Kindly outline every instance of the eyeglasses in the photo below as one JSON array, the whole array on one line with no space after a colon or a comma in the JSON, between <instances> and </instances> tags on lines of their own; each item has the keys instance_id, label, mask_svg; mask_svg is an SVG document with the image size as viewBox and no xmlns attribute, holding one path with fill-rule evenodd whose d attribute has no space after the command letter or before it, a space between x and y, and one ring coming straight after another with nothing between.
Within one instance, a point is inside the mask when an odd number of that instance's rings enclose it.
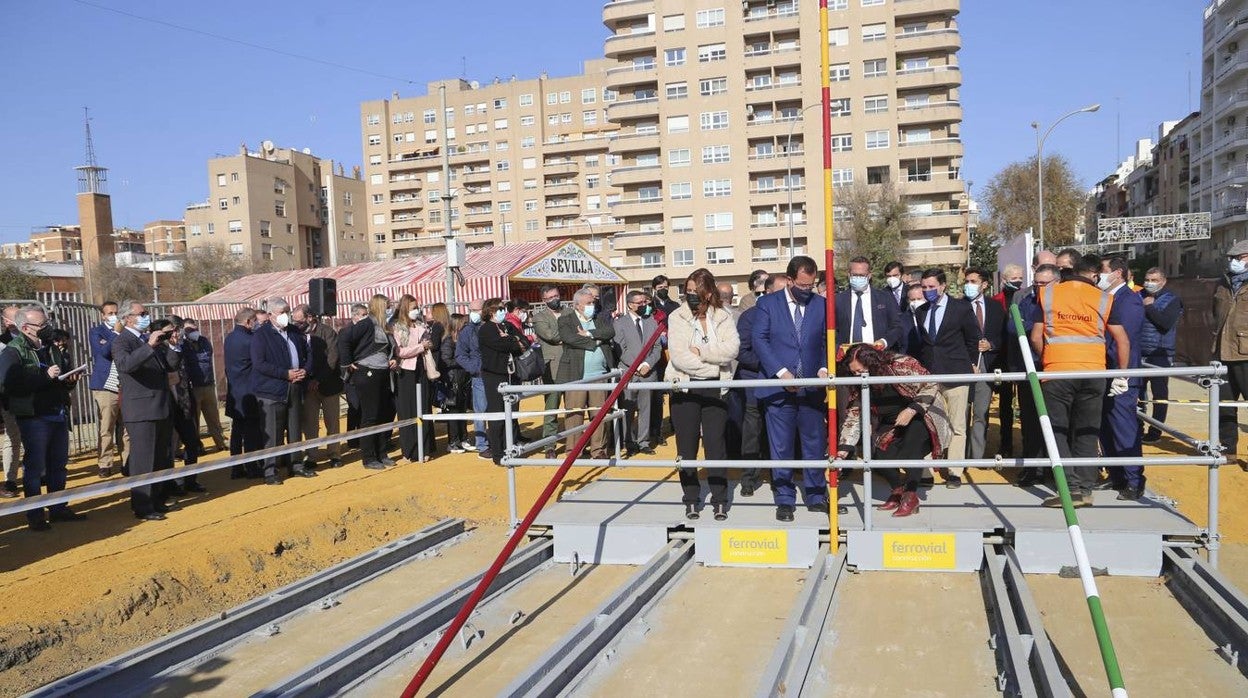
<instances>
[{"instance_id":1,"label":"eyeglasses","mask_svg":"<svg viewBox=\"0 0 1248 698\"><path fill-rule=\"evenodd\" d=\"M27 326L40 330L48 326L46 323L38 324L30 323L26 323Z\"/></svg>"}]
</instances>

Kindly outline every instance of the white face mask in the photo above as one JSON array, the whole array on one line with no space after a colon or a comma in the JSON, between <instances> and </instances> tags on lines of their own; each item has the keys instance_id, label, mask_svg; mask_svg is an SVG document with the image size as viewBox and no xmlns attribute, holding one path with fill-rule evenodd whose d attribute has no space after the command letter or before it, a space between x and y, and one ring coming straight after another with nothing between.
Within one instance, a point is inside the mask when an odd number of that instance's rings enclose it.
<instances>
[{"instance_id":1,"label":"white face mask","mask_svg":"<svg viewBox=\"0 0 1248 698\"><path fill-rule=\"evenodd\" d=\"M528 317L528 313L523 311L517 313L517 317L522 323L526 321Z\"/></svg>"},{"instance_id":2,"label":"white face mask","mask_svg":"<svg viewBox=\"0 0 1248 698\"><path fill-rule=\"evenodd\" d=\"M912 310L916 310L926 304L926 300L910 300L909 305Z\"/></svg>"},{"instance_id":3,"label":"white face mask","mask_svg":"<svg viewBox=\"0 0 1248 698\"><path fill-rule=\"evenodd\" d=\"M289 313L282 313L272 317L273 321L276 326L281 329L285 329L289 324L291 320Z\"/></svg>"},{"instance_id":4,"label":"white face mask","mask_svg":"<svg viewBox=\"0 0 1248 698\"><path fill-rule=\"evenodd\" d=\"M118 322L118 316L115 314L110 314L105 320L105 324L110 328L115 328Z\"/></svg>"},{"instance_id":5,"label":"white face mask","mask_svg":"<svg viewBox=\"0 0 1248 698\"><path fill-rule=\"evenodd\" d=\"M885 279L887 286L891 289L895 289L899 288L902 284L901 277L896 277L890 276Z\"/></svg>"},{"instance_id":6,"label":"white face mask","mask_svg":"<svg viewBox=\"0 0 1248 698\"><path fill-rule=\"evenodd\" d=\"M1099 273L1098 278L1097 287L1103 290L1108 290L1112 285L1110 273Z\"/></svg>"},{"instance_id":7,"label":"white face mask","mask_svg":"<svg viewBox=\"0 0 1248 698\"><path fill-rule=\"evenodd\" d=\"M1161 284L1156 282L1149 282L1145 281L1144 286L1145 290L1151 294L1157 293L1161 289Z\"/></svg>"},{"instance_id":8,"label":"white face mask","mask_svg":"<svg viewBox=\"0 0 1248 698\"><path fill-rule=\"evenodd\" d=\"M869 277L858 275L851 275L849 278L849 284L851 288L856 291L861 291L865 289L869 282Z\"/></svg>"},{"instance_id":9,"label":"white face mask","mask_svg":"<svg viewBox=\"0 0 1248 698\"><path fill-rule=\"evenodd\" d=\"M1243 273L1248 270L1248 262L1241 259L1231 259L1228 264L1228 268L1231 274L1236 275Z\"/></svg>"},{"instance_id":10,"label":"white face mask","mask_svg":"<svg viewBox=\"0 0 1248 698\"><path fill-rule=\"evenodd\" d=\"M964 286L964 295L969 300L974 300L978 298L982 289L979 284L971 283L966 283Z\"/></svg>"},{"instance_id":11,"label":"white face mask","mask_svg":"<svg viewBox=\"0 0 1248 698\"><path fill-rule=\"evenodd\" d=\"M414 321L420 319L420 314L418 310L414 309L409 310L407 314L409 319Z\"/></svg>"},{"instance_id":12,"label":"white face mask","mask_svg":"<svg viewBox=\"0 0 1248 698\"><path fill-rule=\"evenodd\" d=\"M199 331L189 331L187 334L187 339L193 342L197 342L201 336Z\"/></svg>"}]
</instances>

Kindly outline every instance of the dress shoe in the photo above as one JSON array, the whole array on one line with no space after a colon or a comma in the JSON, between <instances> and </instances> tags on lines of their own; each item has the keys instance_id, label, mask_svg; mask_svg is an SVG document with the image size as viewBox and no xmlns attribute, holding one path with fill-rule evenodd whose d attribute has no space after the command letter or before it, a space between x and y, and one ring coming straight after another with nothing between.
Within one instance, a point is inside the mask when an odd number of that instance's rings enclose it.
<instances>
[{"instance_id":1,"label":"dress shoe","mask_svg":"<svg viewBox=\"0 0 1248 698\"><path fill-rule=\"evenodd\" d=\"M41 532L50 531L52 527L48 521L44 520L39 520L41 521L28 522L27 526L30 531Z\"/></svg>"},{"instance_id":2,"label":"dress shoe","mask_svg":"<svg viewBox=\"0 0 1248 698\"><path fill-rule=\"evenodd\" d=\"M903 517L910 516L919 510L920 502L916 492L905 492L902 496L899 505L892 515L894 517Z\"/></svg>"},{"instance_id":3,"label":"dress shoe","mask_svg":"<svg viewBox=\"0 0 1248 698\"><path fill-rule=\"evenodd\" d=\"M1024 470L1016 482L1018 486L1025 487L1034 486L1042 480L1040 472L1035 469L1028 468Z\"/></svg>"},{"instance_id":4,"label":"dress shoe","mask_svg":"<svg viewBox=\"0 0 1248 698\"><path fill-rule=\"evenodd\" d=\"M549 460L557 459L557 449L554 447L550 447L545 450L544 457Z\"/></svg>"},{"instance_id":5,"label":"dress shoe","mask_svg":"<svg viewBox=\"0 0 1248 698\"><path fill-rule=\"evenodd\" d=\"M809 512L816 513L825 514L825 515L830 513L829 505L825 502L818 502L820 503L807 504L806 508Z\"/></svg>"},{"instance_id":6,"label":"dress shoe","mask_svg":"<svg viewBox=\"0 0 1248 698\"><path fill-rule=\"evenodd\" d=\"M135 514L135 517L140 520L149 521L161 521L166 520L166 516L158 512L154 511L146 514Z\"/></svg>"},{"instance_id":7,"label":"dress shoe","mask_svg":"<svg viewBox=\"0 0 1248 698\"><path fill-rule=\"evenodd\" d=\"M877 509L881 511L890 511L898 508L901 503L903 495L905 492L904 487L897 487L891 491L890 495L882 504L877 506Z\"/></svg>"},{"instance_id":8,"label":"dress shoe","mask_svg":"<svg viewBox=\"0 0 1248 698\"><path fill-rule=\"evenodd\" d=\"M1121 490L1117 496L1117 500L1124 501L1137 501L1144 497L1144 487L1137 488L1127 487Z\"/></svg>"},{"instance_id":9,"label":"dress shoe","mask_svg":"<svg viewBox=\"0 0 1248 698\"><path fill-rule=\"evenodd\" d=\"M84 521L88 518L86 514L75 512L67 509L61 510L54 510L49 513L49 520L56 522L63 522Z\"/></svg>"},{"instance_id":10,"label":"dress shoe","mask_svg":"<svg viewBox=\"0 0 1248 698\"><path fill-rule=\"evenodd\" d=\"M740 494L740 496L748 498L753 496L756 491L756 486L749 484L742 484Z\"/></svg>"},{"instance_id":11,"label":"dress shoe","mask_svg":"<svg viewBox=\"0 0 1248 698\"><path fill-rule=\"evenodd\" d=\"M697 520L701 517L698 511L698 504L692 503L685 503L685 517L689 520Z\"/></svg>"},{"instance_id":12,"label":"dress shoe","mask_svg":"<svg viewBox=\"0 0 1248 698\"><path fill-rule=\"evenodd\" d=\"M371 470L384 470L385 466L381 463L376 461L371 461L363 463L363 468Z\"/></svg>"},{"instance_id":13,"label":"dress shoe","mask_svg":"<svg viewBox=\"0 0 1248 698\"><path fill-rule=\"evenodd\" d=\"M304 468L293 470L290 477L312 478L317 477L317 472Z\"/></svg>"},{"instance_id":14,"label":"dress shoe","mask_svg":"<svg viewBox=\"0 0 1248 698\"><path fill-rule=\"evenodd\" d=\"M1151 431L1142 436L1142 443L1149 444L1154 444L1160 442L1161 438L1160 432L1155 432Z\"/></svg>"},{"instance_id":15,"label":"dress shoe","mask_svg":"<svg viewBox=\"0 0 1248 698\"><path fill-rule=\"evenodd\" d=\"M779 505L776 509L776 520L782 522L790 522L794 521L794 515L795 509L793 506L785 505Z\"/></svg>"},{"instance_id":16,"label":"dress shoe","mask_svg":"<svg viewBox=\"0 0 1248 698\"><path fill-rule=\"evenodd\" d=\"M487 449L487 450L477 452L477 456L479 459L493 461L493 455L491 451Z\"/></svg>"},{"instance_id":17,"label":"dress shoe","mask_svg":"<svg viewBox=\"0 0 1248 698\"><path fill-rule=\"evenodd\" d=\"M301 467L305 470L315 470L316 464L314 460L310 459L303 459Z\"/></svg>"},{"instance_id":18,"label":"dress shoe","mask_svg":"<svg viewBox=\"0 0 1248 698\"><path fill-rule=\"evenodd\" d=\"M208 491L204 486L198 483L190 483L185 486L186 491L192 493L207 493Z\"/></svg>"},{"instance_id":19,"label":"dress shoe","mask_svg":"<svg viewBox=\"0 0 1248 698\"><path fill-rule=\"evenodd\" d=\"M329 466L332 468L339 468L343 467L343 463L341 459L342 458L334 457L329 460Z\"/></svg>"},{"instance_id":20,"label":"dress shoe","mask_svg":"<svg viewBox=\"0 0 1248 698\"><path fill-rule=\"evenodd\" d=\"M387 455L383 455L378 461L384 466L395 466L396 462Z\"/></svg>"},{"instance_id":21,"label":"dress shoe","mask_svg":"<svg viewBox=\"0 0 1248 698\"><path fill-rule=\"evenodd\" d=\"M268 476L264 478L264 483L267 485L283 485L283 480L275 475L273 476Z\"/></svg>"},{"instance_id":22,"label":"dress shoe","mask_svg":"<svg viewBox=\"0 0 1248 698\"><path fill-rule=\"evenodd\" d=\"M98 472L98 476L102 479L106 479L111 477L114 473L111 467L101 467Z\"/></svg>"},{"instance_id":23,"label":"dress shoe","mask_svg":"<svg viewBox=\"0 0 1248 698\"><path fill-rule=\"evenodd\" d=\"M17 493L19 490L17 483L14 481L5 481L3 484L3 490L9 492L13 493Z\"/></svg>"},{"instance_id":24,"label":"dress shoe","mask_svg":"<svg viewBox=\"0 0 1248 698\"><path fill-rule=\"evenodd\" d=\"M11 491L0 487L0 499L11 499L16 498L19 496L17 492Z\"/></svg>"},{"instance_id":25,"label":"dress shoe","mask_svg":"<svg viewBox=\"0 0 1248 698\"><path fill-rule=\"evenodd\" d=\"M713 505L713 518L717 521L725 521L727 518L726 507L726 503L717 503Z\"/></svg>"},{"instance_id":26,"label":"dress shoe","mask_svg":"<svg viewBox=\"0 0 1248 698\"><path fill-rule=\"evenodd\" d=\"M606 450L599 450L591 453L591 458L598 460L605 460L610 458Z\"/></svg>"},{"instance_id":27,"label":"dress shoe","mask_svg":"<svg viewBox=\"0 0 1248 698\"><path fill-rule=\"evenodd\" d=\"M183 507L176 502L171 501L163 504L154 504L153 509L159 513L167 513L171 511L179 510Z\"/></svg>"},{"instance_id":28,"label":"dress shoe","mask_svg":"<svg viewBox=\"0 0 1248 698\"><path fill-rule=\"evenodd\" d=\"M1071 495L1072 506L1075 508L1084 508L1093 506L1093 498L1090 493L1072 492ZM1062 505L1060 495L1055 495L1043 501L1042 506L1049 508L1061 508Z\"/></svg>"},{"instance_id":29,"label":"dress shoe","mask_svg":"<svg viewBox=\"0 0 1248 698\"><path fill-rule=\"evenodd\" d=\"M960 476L952 475L948 475L945 479L945 487L948 489L956 489L962 486L962 480Z\"/></svg>"}]
</instances>

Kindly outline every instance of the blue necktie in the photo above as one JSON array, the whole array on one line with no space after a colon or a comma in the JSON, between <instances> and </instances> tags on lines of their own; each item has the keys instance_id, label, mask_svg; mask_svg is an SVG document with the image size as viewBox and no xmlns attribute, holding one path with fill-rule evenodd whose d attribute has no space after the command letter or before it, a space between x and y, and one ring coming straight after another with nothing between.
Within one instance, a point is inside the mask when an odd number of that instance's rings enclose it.
<instances>
[{"instance_id":1,"label":"blue necktie","mask_svg":"<svg viewBox=\"0 0 1248 698\"><path fill-rule=\"evenodd\" d=\"M855 292L856 298L851 302L854 302L854 309L852 321L851 343L860 343L863 341L862 334L862 329L865 325L865 321L862 308L863 299L862 298L862 292Z\"/></svg>"},{"instance_id":2,"label":"blue necktie","mask_svg":"<svg viewBox=\"0 0 1248 698\"><path fill-rule=\"evenodd\" d=\"M936 315L938 306L932 303L929 313L928 332L929 336L934 343L937 331L936 322Z\"/></svg>"},{"instance_id":3,"label":"blue necktie","mask_svg":"<svg viewBox=\"0 0 1248 698\"><path fill-rule=\"evenodd\" d=\"M795 329L797 334L798 356L796 371L796 377L800 378L803 377L803 370L801 352L801 345L802 329L804 318L804 312L801 304L795 303L794 320Z\"/></svg>"}]
</instances>

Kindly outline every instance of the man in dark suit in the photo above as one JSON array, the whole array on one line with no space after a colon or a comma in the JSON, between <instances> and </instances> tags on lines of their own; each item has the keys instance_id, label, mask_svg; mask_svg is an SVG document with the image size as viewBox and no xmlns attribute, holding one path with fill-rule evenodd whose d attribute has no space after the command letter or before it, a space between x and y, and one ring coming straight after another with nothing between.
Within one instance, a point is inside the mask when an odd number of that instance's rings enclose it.
<instances>
[{"instance_id":1,"label":"man in dark suit","mask_svg":"<svg viewBox=\"0 0 1248 698\"><path fill-rule=\"evenodd\" d=\"M262 414L252 389L251 347L257 312L248 306L238 311L235 316L235 327L224 339L224 364L227 376L226 415L231 418L230 455L237 455L263 449ZM232 479L261 476L260 464L248 464L244 466L234 466L231 472Z\"/></svg>"},{"instance_id":2,"label":"man in dark suit","mask_svg":"<svg viewBox=\"0 0 1248 698\"><path fill-rule=\"evenodd\" d=\"M751 333L752 345L765 376L789 379L828 376L826 322L827 300L814 294L818 270L814 260L806 256L795 256L790 260L786 274L792 282L787 289L766 295L759 299ZM823 388L771 388L757 389L756 394L764 403L771 457L776 460L793 460L795 444L800 440L802 460L823 461L827 452L826 394ZM777 521L793 521L796 502L796 489L791 468L776 468L771 472ZM827 513L829 505L825 473L821 467L803 470L803 498L809 510Z\"/></svg>"},{"instance_id":3,"label":"man in dark suit","mask_svg":"<svg viewBox=\"0 0 1248 698\"><path fill-rule=\"evenodd\" d=\"M924 271L920 282L927 304L917 313L922 341L919 360L930 373L938 375L968 374L976 370L979 350L980 332L970 305L967 301L950 297L947 293L946 275L941 269L932 268ZM957 462L966 459L967 410L969 395L969 384L942 384L939 389L945 399L953 433L946 456L947 460ZM957 488L962 484L963 467L953 466L946 469L946 487Z\"/></svg>"},{"instance_id":4,"label":"man in dark suit","mask_svg":"<svg viewBox=\"0 0 1248 698\"><path fill-rule=\"evenodd\" d=\"M902 323L905 334L900 347L901 351L917 359L920 357L922 349L922 335L917 317L918 310L926 305L922 287L918 284L907 284L904 291L905 306L902 312Z\"/></svg>"},{"instance_id":5,"label":"man in dark suit","mask_svg":"<svg viewBox=\"0 0 1248 698\"><path fill-rule=\"evenodd\" d=\"M989 288L988 274L983 269L969 268L964 273L964 296L970 304L979 333L979 339L973 356L978 374L997 368L999 354L1003 351L1005 314L1005 307L993 297L987 296ZM976 383L971 386L971 411L970 458L977 459L984 457L986 442L987 420L993 394L993 386L989 383Z\"/></svg>"},{"instance_id":6,"label":"man in dark suit","mask_svg":"<svg viewBox=\"0 0 1248 698\"><path fill-rule=\"evenodd\" d=\"M644 291L634 290L626 295L626 312L614 321L615 341L619 351L618 365L625 370L637 359L646 342L658 329L650 299ZM639 453L654 454L651 436L652 391L626 390L621 396L621 406L627 411L624 425L627 456ZM644 357L632 381L645 383L658 380L657 368L661 355L661 347L656 341Z\"/></svg>"},{"instance_id":7,"label":"man in dark suit","mask_svg":"<svg viewBox=\"0 0 1248 698\"><path fill-rule=\"evenodd\" d=\"M131 440L131 452L129 458L129 474L136 475L172 468L171 438L172 434L172 395L168 374L177 372L181 359L180 353L166 341L173 330L172 326L144 335L152 320L142 303L131 300L122 304L124 329L114 340L112 348L113 359L118 371L122 418ZM131 491L131 507L136 517L142 520L163 520L168 509L166 505L167 491L166 483L134 487Z\"/></svg>"},{"instance_id":8,"label":"man in dark suit","mask_svg":"<svg viewBox=\"0 0 1248 698\"><path fill-rule=\"evenodd\" d=\"M901 323L900 306L890 292L873 288L870 283L871 271L869 259L862 257L857 257L849 262L849 288L836 294L836 324L839 340L851 343L868 343L879 349L896 349L904 336L904 329Z\"/></svg>"},{"instance_id":9,"label":"man in dark suit","mask_svg":"<svg viewBox=\"0 0 1248 698\"><path fill-rule=\"evenodd\" d=\"M312 369L306 338L293 327L288 305L285 300L275 297L266 301L266 310L270 316L270 322L256 328L251 346L252 387L261 409L266 449L300 441L302 415L301 411L306 379ZM283 483L276 473L279 460L288 465L291 477L315 477L316 473L306 468L299 458L289 455L265 459L265 484L276 485Z\"/></svg>"},{"instance_id":10,"label":"man in dark suit","mask_svg":"<svg viewBox=\"0 0 1248 698\"><path fill-rule=\"evenodd\" d=\"M907 280L903 278L904 274L904 267L899 261L890 261L884 268L885 279L887 290L896 302L899 309L904 312L908 306L906 290L908 286Z\"/></svg>"},{"instance_id":11,"label":"man in dark suit","mask_svg":"<svg viewBox=\"0 0 1248 698\"><path fill-rule=\"evenodd\" d=\"M740 454L743 461L755 464L770 457L764 414L764 404L758 397L756 388L745 388L741 394L740 414L741 434ZM738 380L754 380L766 378L757 354L753 346L753 328L758 312L756 303L742 312L737 322L738 335L740 339L737 369L734 377ZM757 467L742 468L741 483L741 496L750 498L761 485L761 469ZM787 277L782 274L767 276L763 290L765 294L784 290L787 286ZM735 406L729 402L730 419L734 419L732 412Z\"/></svg>"}]
</instances>

